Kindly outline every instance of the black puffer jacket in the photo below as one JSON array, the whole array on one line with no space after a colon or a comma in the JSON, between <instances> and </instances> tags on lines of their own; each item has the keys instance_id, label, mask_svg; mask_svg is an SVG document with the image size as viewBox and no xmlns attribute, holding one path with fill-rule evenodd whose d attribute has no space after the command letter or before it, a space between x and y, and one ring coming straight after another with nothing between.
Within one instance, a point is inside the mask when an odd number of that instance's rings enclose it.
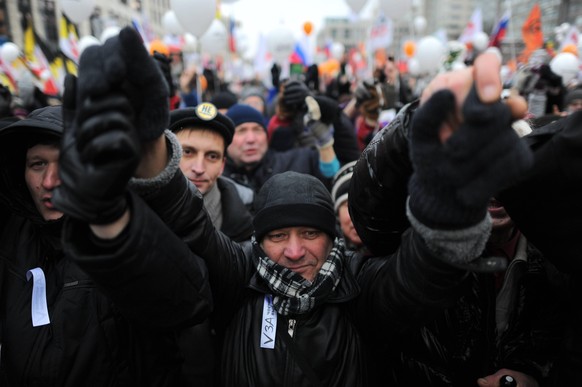
<instances>
[{"instance_id":1,"label":"black puffer jacket","mask_svg":"<svg viewBox=\"0 0 582 387\"><path fill-rule=\"evenodd\" d=\"M204 258L208 266L215 304L214 320L224 339L220 372L224 386L304 386L313 385L296 356L303 356L314 369L317 376L323 386L354 386L373 385L377 380L368 381L369 355L377 352L397 351L407 344L407 332L416 332L425 321L429 321L443 309L452 306L467 278L465 272L450 267L429 251L421 237L411 229L405 232L399 249L389 257L365 259L361 256L346 253L344 257L345 271L339 286L328 301L308 314L291 319L278 316L274 349L263 349L259 347L264 299L267 288L263 280L256 276L256 259L249 244L236 244L215 230L202 207L201 195L193 193L194 187L182 176L177 175L164 189L176 194L175 201L155 201L154 207L161 214L177 221L173 226L197 254ZM293 342L304 355L296 355L282 336L293 330ZM186 212L179 208L190 208Z\"/></svg>"},{"instance_id":2,"label":"black puffer jacket","mask_svg":"<svg viewBox=\"0 0 582 387\"><path fill-rule=\"evenodd\" d=\"M532 375L541 383L547 378L558 349L563 327L564 308L563 295L554 281L557 277L556 270L531 246L527 247L528 260L514 284L508 327L502 334L496 328L496 298L495 279L492 274L471 274L454 305L440 313L406 337L407 345L397 350L375 351L372 360L377 376L389 371L390 377L385 381L404 386L460 386L475 385L477 378L489 375L504 367ZM350 213L359 235L375 254L387 254L399 248L401 236L408 226L406 215L407 182L412 173L412 166L408 154L408 132L416 104L405 106L391 124L381 130L364 151L354 170L350 188Z\"/></svg>"},{"instance_id":3,"label":"black puffer jacket","mask_svg":"<svg viewBox=\"0 0 582 387\"><path fill-rule=\"evenodd\" d=\"M117 238L105 244L93 238L87 225L69 219L47 222L42 219L32 203L23 180L25 142L40 133L59 139L61 130L60 109L52 108L39 118L39 128L6 128L0 132L0 194L5 216L0 223L0 281L2 285L0 299L0 336L2 345L0 382L1 386L175 386L180 374L181 356L177 346L176 335L178 331L201 320L210 313L211 300L205 267L138 197L132 194L128 196L132 219L127 229ZM43 270L46 281L46 298L50 323L33 328L31 319L32 281L27 281L26 272L37 267ZM61 244L61 234L66 245Z\"/></svg>"}]
</instances>

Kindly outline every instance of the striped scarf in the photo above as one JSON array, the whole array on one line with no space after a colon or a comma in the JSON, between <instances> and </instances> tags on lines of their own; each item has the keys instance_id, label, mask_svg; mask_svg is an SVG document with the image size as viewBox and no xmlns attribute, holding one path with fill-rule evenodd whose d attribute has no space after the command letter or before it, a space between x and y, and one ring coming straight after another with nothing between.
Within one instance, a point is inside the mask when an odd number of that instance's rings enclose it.
<instances>
[{"instance_id":1,"label":"striped scarf","mask_svg":"<svg viewBox=\"0 0 582 387\"><path fill-rule=\"evenodd\" d=\"M265 253L253 237L252 242L255 254L258 259L257 271L260 277L264 279L274 294L273 305L279 314L286 316L307 313L317 305L322 303L336 288L341 278L343 269L344 243L341 238L336 238L332 250L318 273L314 282L306 280L299 274L272 261Z\"/></svg>"}]
</instances>

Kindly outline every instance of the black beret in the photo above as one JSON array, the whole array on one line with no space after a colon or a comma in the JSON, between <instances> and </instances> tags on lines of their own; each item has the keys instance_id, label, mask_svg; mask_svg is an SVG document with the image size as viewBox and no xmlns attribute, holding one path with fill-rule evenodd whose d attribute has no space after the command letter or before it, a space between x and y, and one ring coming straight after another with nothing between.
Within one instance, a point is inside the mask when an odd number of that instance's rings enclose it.
<instances>
[{"instance_id":1,"label":"black beret","mask_svg":"<svg viewBox=\"0 0 582 387\"><path fill-rule=\"evenodd\" d=\"M233 121L225 115L221 114L213 104L206 102L193 107L173 110L170 115L170 124L169 129L173 132L178 132L185 128L197 127L203 129L213 130L217 132L224 138L226 147L232 142L235 127Z\"/></svg>"}]
</instances>

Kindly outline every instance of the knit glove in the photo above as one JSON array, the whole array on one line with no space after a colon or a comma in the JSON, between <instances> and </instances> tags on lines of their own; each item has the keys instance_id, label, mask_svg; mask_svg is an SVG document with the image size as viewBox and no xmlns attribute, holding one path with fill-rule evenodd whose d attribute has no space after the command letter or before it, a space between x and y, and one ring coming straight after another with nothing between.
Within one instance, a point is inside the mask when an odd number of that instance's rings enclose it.
<instances>
[{"instance_id":1,"label":"knit glove","mask_svg":"<svg viewBox=\"0 0 582 387\"><path fill-rule=\"evenodd\" d=\"M150 56L143 43L139 34L132 27L125 27L118 35L107 40L104 44L88 47L80 58L79 69L78 90L81 97L88 95L99 96L104 96L112 92L116 93L120 91L127 96L134 113L134 125L139 131L140 141L145 142L158 138L169 125L169 89L155 59Z\"/></svg>"},{"instance_id":2,"label":"knit glove","mask_svg":"<svg viewBox=\"0 0 582 387\"><path fill-rule=\"evenodd\" d=\"M127 183L138 165L140 144L138 136L132 124L132 111L128 100L122 93L99 96L77 94L76 78L69 74L65 81L65 91L63 97L63 118L64 130L59 165L61 184L55 191L52 199L56 208L73 218L92 224L108 224L120 218L128 207L125 197Z\"/></svg>"},{"instance_id":3,"label":"knit glove","mask_svg":"<svg viewBox=\"0 0 582 387\"><path fill-rule=\"evenodd\" d=\"M310 132L315 140L315 144L319 149L328 147L333 145L334 141L333 133L334 135L333 125L326 123L321 120L322 116L320 106L313 96L309 96L305 98L305 103L307 107L307 113L304 117L304 122L308 132Z\"/></svg>"},{"instance_id":4,"label":"knit glove","mask_svg":"<svg viewBox=\"0 0 582 387\"><path fill-rule=\"evenodd\" d=\"M439 138L439 127L455 112L455 97L448 89L437 92L414 114L410 139L410 149L414 172L409 182L409 207L413 216L422 223L432 229L461 229L473 226L485 218L489 199L501 189L507 186L531 167L533 162L532 154L511 127L511 114L509 108L501 102L483 105L473 87L462 107L463 123L443 144Z\"/></svg>"},{"instance_id":5,"label":"knit glove","mask_svg":"<svg viewBox=\"0 0 582 387\"><path fill-rule=\"evenodd\" d=\"M168 86L169 92L170 97L174 95L176 91L176 86L174 80L172 76L171 68L171 64L172 60L164 54L154 51L153 57L161 72Z\"/></svg>"}]
</instances>

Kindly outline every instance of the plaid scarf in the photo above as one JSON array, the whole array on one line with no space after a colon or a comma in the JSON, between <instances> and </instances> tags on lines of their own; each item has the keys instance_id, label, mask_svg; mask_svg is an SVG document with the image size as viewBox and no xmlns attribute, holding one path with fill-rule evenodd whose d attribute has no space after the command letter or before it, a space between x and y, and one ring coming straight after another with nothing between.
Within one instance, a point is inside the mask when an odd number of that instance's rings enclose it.
<instances>
[{"instance_id":1,"label":"plaid scarf","mask_svg":"<svg viewBox=\"0 0 582 387\"><path fill-rule=\"evenodd\" d=\"M286 316L306 313L325 300L336 288L341 278L343 269L344 241L340 238L335 239L333 248L313 282L306 280L299 274L272 261L265 253L253 237L252 242L255 254L258 259L257 271L260 277L264 279L274 294L273 305L279 314Z\"/></svg>"}]
</instances>

